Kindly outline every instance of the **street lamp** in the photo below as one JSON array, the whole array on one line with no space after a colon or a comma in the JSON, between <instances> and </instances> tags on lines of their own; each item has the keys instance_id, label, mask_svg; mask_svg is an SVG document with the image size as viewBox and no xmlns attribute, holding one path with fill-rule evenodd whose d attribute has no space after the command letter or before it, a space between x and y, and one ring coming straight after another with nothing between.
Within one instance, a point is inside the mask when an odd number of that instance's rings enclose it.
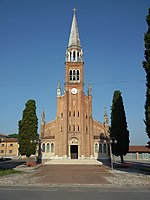
<instances>
[{"instance_id":1,"label":"street lamp","mask_svg":"<svg viewBox=\"0 0 150 200\"><path fill-rule=\"evenodd\" d=\"M100 141L100 143L107 143L109 146L109 155L110 153L109 157L110 155L110 161L112 171L113 169L113 164L112 151L112 144L117 144L117 141L115 137L108 137L110 138L103 136L101 136Z\"/></svg>"},{"instance_id":2,"label":"street lamp","mask_svg":"<svg viewBox=\"0 0 150 200\"><path fill-rule=\"evenodd\" d=\"M117 144L117 141L115 137L110 137L107 141L107 143L109 144L110 158L111 168L113 171L113 164L112 151L112 144Z\"/></svg>"},{"instance_id":3,"label":"street lamp","mask_svg":"<svg viewBox=\"0 0 150 200\"><path fill-rule=\"evenodd\" d=\"M30 143L33 144L33 143L36 144L35 150L35 154L37 157L37 162L40 163L41 163L41 140L42 139L38 138L34 140L30 140Z\"/></svg>"},{"instance_id":4,"label":"street lamp","mask_svg":"<svg viewBox=\"0 0 150 200\"><path fill-rule=\"evenodd\" d=\"M37 149L38 139L37 139L32 140L31 138L30 142L31 144L35 144L35 154L36 156Z\"/></svg>"}]
</instances>

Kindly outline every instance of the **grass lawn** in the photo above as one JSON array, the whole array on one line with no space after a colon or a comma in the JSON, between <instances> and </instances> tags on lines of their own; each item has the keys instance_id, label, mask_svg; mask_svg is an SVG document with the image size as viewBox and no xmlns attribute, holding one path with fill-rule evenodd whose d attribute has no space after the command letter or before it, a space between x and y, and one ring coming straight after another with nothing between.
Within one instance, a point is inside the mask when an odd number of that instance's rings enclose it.
<instances>
[{"instance_id":1,"label":"grass lawn","mask_svg":"<svg viewBox=\"0 0 150 200\"><path fill-rule=\"evenodd\" d=\"M141 171L145 172L150 173L150 168L147 167L143 168L145 167L141 168Z\"/></svg>"},{"instance_id":2,"label":"grass lawn","mask_svg":"<svg viewBox=\"0 0 150 200\"><path fill-rule=\"evenodd\" d=\"M16 173L20 173L22 172L17 170L11 169L0 169L0 176L3 176L12 174Z\"/></svg>"}]
</instances>

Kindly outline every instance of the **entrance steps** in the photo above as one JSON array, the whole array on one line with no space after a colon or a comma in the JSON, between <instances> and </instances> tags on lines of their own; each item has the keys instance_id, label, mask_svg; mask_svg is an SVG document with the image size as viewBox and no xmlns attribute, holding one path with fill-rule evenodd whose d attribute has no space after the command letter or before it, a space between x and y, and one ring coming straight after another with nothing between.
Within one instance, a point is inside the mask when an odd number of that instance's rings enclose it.
<instances>
[{"instance_id":1,"label":"entrance steps","mask_svg":"<svg viewBox=\"0 0 150 200\"><path fill-rule=\"evenodd\" d=\"M44 164L57 165L102 165L102 162L99 161L94 159L54 159L50 160L46 160L46 161L45 163L43 159L43 162Z\"/></svg>"}]
</instances>

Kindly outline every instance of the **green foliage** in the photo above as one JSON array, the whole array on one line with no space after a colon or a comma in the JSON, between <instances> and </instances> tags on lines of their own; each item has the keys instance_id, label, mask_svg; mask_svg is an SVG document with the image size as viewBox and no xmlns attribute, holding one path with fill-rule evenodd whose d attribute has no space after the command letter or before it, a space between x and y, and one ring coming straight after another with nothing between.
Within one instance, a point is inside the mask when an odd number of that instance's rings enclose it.
<instances>
[{"instance_id":1,"label":"green foliage","mask_svg":"<svg viewBox=\"0 0 150 200\"><path fill-rule=\"evenodd\" d=\"M145 61L143 61L143 68L145 69L146 75L146 89L147 89L146 93L145 110L145 120L144 120L146 127L146 131L149 138L150 138L150 7L149 10L148 14L146 18L146 21L148 25L148 29L147 34L146 32L144 37L145 47Z\"/></svg>"},{"instance_id":2,"label":"green foliage","mask_svg":"<svg viewBox=\"0 0 150 200\"><path fill-rule=\"evenodd\" d=\"M15 134L9 134L8 136L11 138L18 138L18 134L14 133Z\"/></svg>"},{"instance_id":3,"label":"green foliage","mask_svg":"<svg viewBox=\"0 0 150 200\"><path fill-rule=\"evenodd\" d=\"M36 142L34 142L37 138L38 120L36 114L36 104L34 100L28 100L26 104L26 106L23 112L23 114L22 121L21 119L18 123L19 135L18 140L19 138L19 150L21 154L21 155L25 155L28 157L30 157L30 155L35 154Z\"/></svg>"},{"instance_id":4,"label":"green foliage","mask_svg":"<svg viewBox=\"0 0 150 200\"><path fill-rule=\"evenodd\" d=\"M113 144L112 142L112 153L117 156L122 156L122 157L127 154L129 147L129 132L127 129L127 124L126 119L123 102L122 96L120 91L115 91L113 97L112 105L111 110L111 125L109 130L110 132L110 137L117 140L117 144Z\"/></svg>"},{"instance_id":5,"label":"green foliage","mask_svg":"<svg viewBox=\"0 0 150 200\"><path fill-rule=\"evenodd\" d=\"M21 171L12 169L0 169L0 176L11 175L9 174L19 173L23 173Z\"/></svg>"}]
</instances>

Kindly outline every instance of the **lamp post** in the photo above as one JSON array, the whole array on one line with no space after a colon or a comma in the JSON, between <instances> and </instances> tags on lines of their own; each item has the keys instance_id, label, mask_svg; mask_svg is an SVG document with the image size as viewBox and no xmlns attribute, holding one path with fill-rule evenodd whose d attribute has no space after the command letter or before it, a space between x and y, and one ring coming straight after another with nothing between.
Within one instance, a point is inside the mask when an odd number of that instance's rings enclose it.
<instances>
[{"instance_id":1,"label":"lamp post","mask_svg":"<svg viewBox=\"0 0 150 200\"><path fill-rule=\"evenodd\" d=\"M102 144L107 143L109 146L109 150L110 162L111 168L113 171L113 164L112 149L112 144L117 144L117 141L115 137L105 137L103 134L100 138L100 143Z\"/></svg>"},{"instance_id":2,"label":"lamp post","mask_svg":"<svg viewBox=\"0 0 150 200\"><path fill-rule=\"evenodd\" d=\"M117 144L117 141L115 137L110 137L107 141L109 145L110 157L111 168L113 171L113 164L112 151L112 144Z\"/></svg>"},{"instance_id":3,"label":"lamp post","mask_svg":"<svg viewBox=\"0 0 150 200\"><path fill-rule=\"evenodd\" d=\"M36 144L35 150L35 154L37 157L37 163L41 163L41 140L42 139L38 138L34 140L30 140L31 145L32 143Z\"/></svg>"}]
</instances>

